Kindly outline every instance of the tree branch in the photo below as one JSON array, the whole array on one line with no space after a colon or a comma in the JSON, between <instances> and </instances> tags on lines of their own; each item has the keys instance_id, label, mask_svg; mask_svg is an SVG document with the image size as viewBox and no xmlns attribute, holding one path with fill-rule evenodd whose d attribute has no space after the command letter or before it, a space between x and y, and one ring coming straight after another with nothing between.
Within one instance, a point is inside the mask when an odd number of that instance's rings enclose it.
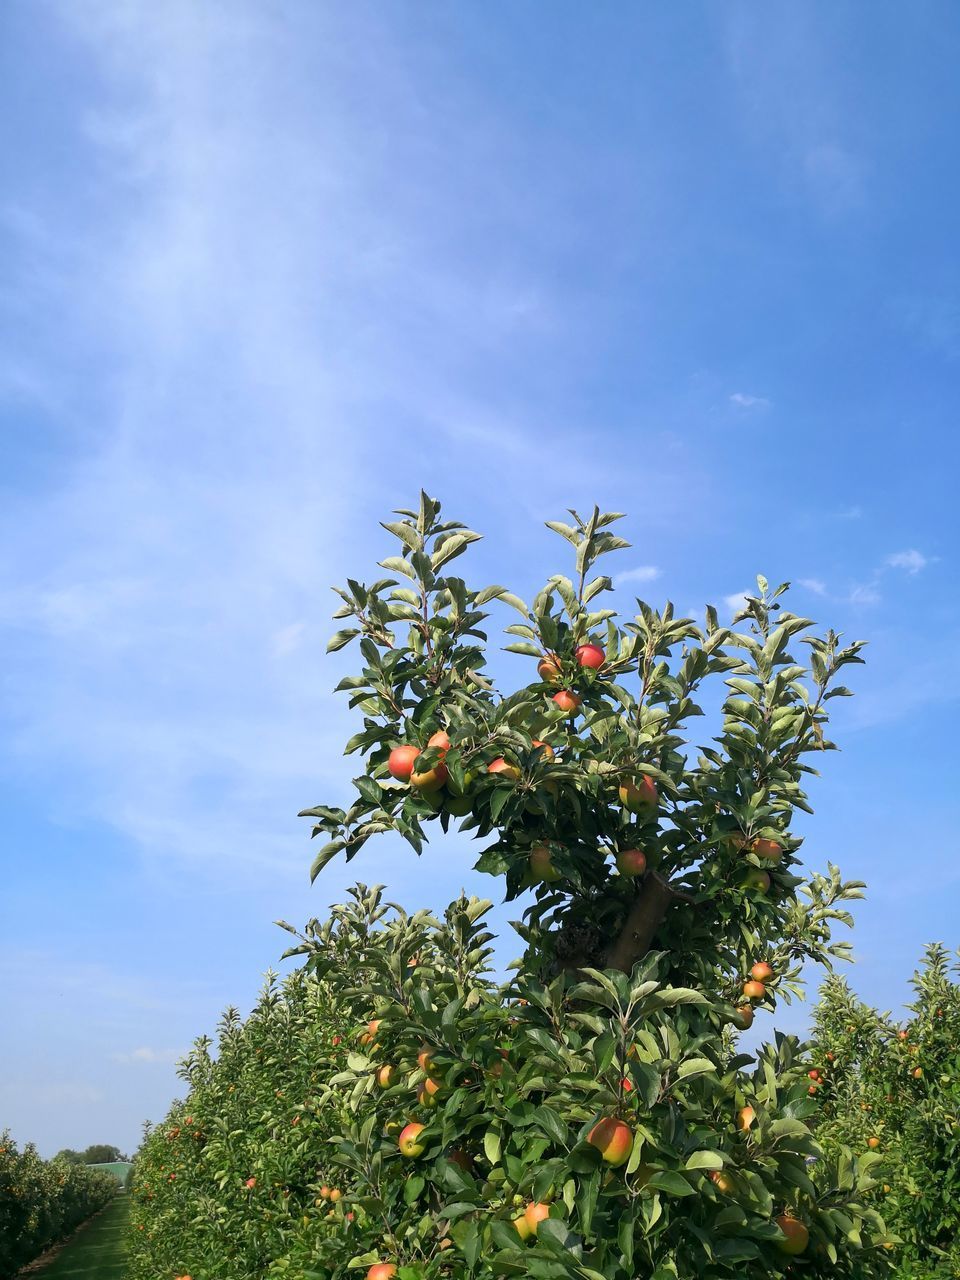
<instances>
[{"instance_id":1,"label":"tree branch","mask_svg":"<svg viewBox=\"0 0 960 1280\"><path fill-rule=\"evenodd\" d=\"M606 957L606 967L630 973L635 965L647 952L672 902L686 899L686 896L674 890L668 882L654 871L644 878L640 892L629 911L620 934L608 950Z\"/></svg>"}]
</instances>

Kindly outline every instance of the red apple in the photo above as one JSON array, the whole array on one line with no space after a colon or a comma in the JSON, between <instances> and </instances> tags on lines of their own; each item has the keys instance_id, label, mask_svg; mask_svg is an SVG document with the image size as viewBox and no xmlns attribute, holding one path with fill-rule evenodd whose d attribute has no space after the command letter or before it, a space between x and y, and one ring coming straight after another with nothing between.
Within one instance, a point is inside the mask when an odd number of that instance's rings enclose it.
<instances>
[{"instance_id":1,"label":"red apple","mask_svg":"<svg viewBox=\"0 0 960 1280\"><path fill-rule=\"evenodd\" d=\"M401 1155L407 1158L412 1158L421 1155L426 1146L419 1140L421 1133L425 1130L425 1125L415 1122L411 1122L406 1125L399 1135L398 1140L398 1147Z\"/></svg>"},{"instance_id":2,"label":"red apple","mask_svg":"<svg viewBox=\"0 0 960 1280\"><path fill-rule=\"evenodd\" d=\"M735 1182L729 1173L721 1170L715 1170L710 1172L709 1176L721 1193L726 1194L732 1194L735 1190Z\"/></svg>"},{"instance_id":3,"label":"red apple","mask_svg":"<svg viewBox=\"0 0 960 1280\"><path fill-rule=\"evenodd\" d=\"M741 1030L749 1029L754 1020L754 1009L749 1005L736 1007L736 1013L733 1022L736 1027Z\"/></svg>"},{"instance_id":4,"label":"red apple","mask_svg":"<svg viewBox=\"0 0 960 1280\"><path fill-rule=\"evenodd\" d=\"M880 1140L877 1136L872 1136L867 1139L867 1145L869 1149L874 1150L880 1146Z\"/></svg>"},{"instance_id":5,"label":"red apple","mask_svg":"<svg viewBox=\"0 0 960 1280\"><path fill-rule=\"evenodd\" d=\"M369 1268L366 1274L366 1280L390 1280L397 1275L397 1269L395 1265L391 1263L376 1263Z\"/></svg>"},{"instance_id":6,"label":"red apple","mask_svg":"<svg viewBox=\"0 0 960 1280\"><path fill-rule=\"evenodd\" d=\"M378 1085L382 1088L388 1088L393 1084L396 1078L396 1068L392 1065L384 1065L378 1070L376 1078Z\"/></svg>"},{"instance_id":7,"label":"red apple","mask_svg":"<svg viewBox=\"0 0 960 1280\"><path fill-rule=\"evenodd\" d=\"M774 970L767 962L757 962L750 968L750 977L760 982L768 982L774 975Z\"/></svg>"},{"instance_id":8,"label":"red apple","mask_svg":"<svg viewBox=\"0 0 960 1280\"><path fill-rule=\"evenodd\" d=\"M595 644L587 643L576 647L575 656L579 665L583 668L597 670L602 666L605 660L604 650Z\"/></svg>"},{"instance_id":9,"label":"red apple","mask_svg":"<svg viewBox=\"0 0 960 1280\"><path fill-rule=\"evenodd\" d=\"M414 745L398 745L391 750L388 760L388 770L392 777L401 781L409 781L413 770L414 763L420 753L420 748Z\"/></svg>"},{"instance_id":10,"label":"red apple","mask_svg":"<svg viewBox=\"0 0 960 1280\"><path fill-rule=\"evenodd\" d=\"M587 1142L600 1150L603 1161L613 1167L619 1167L628 1160L633 1144L633 1132L625 1122L614 1117L606 1117L595 1124L587 1136Z\"/></svg>"},{"instance_id":11,"label":"red apple","mask_svg":"<svg viewBox=\"0 0 960 1280\"><path fill-rule=\"evenodd\" d=\"M430 737L427 744L429 748L438 748L441 760L451 746L450 739L445 731L439 730Z\"/></svg>"},{"instance_id":12,"label":"red apple","mask_svg":"<svg viewBox=\"0 0 960 1280\"><path fill-rule=\"evenodd\" d=\"M639 813L656 806L658 798L655 784L649 776L642 775L635 779L622 782L619 788L619 796L621 804L631 813Z\"/></svg>"},{"instance_id":13,"label":"red apple","mask_svg":"<svg viewBox=\"0 0 960 1280\"><path fill-rule=\"evenodd\" d=\"M496 774L509 779L518 780L521 776L521 771L518 766L509 762L501 756L491 762L487 767L488 773Z\"/></svg>"},{"instance_id":14,"label":"red apple","mask_svg":"<svg viewBox=\"0 0 960 1280\"><path fill-rule=\"evenodd\" d=\"M646 872L647 860L645 854L637 849L629 849L618 852L615 859L616 865L621 875L625 877L632 877L641 876Z\"/></svg>"},{"instance_id":15,"label":"red apple","mask_svg":"<svg viewBox=\"0 0 960 1280\"><path fill-rule=\"evenodd\" d=\"M807 1246L809 1239L808 1227L788 1213L778 1216L775 1221L786 1239L778 1242L778 1247L784 1254L797 1255L803 1253Z\"/></svg>"},{"instance_id":16,"label":"red apple","mask_svg":"<svg viewBox=\"0 0 960 1280\"><path fill-rule=\"evenodd\" d=\"M426 1073L430 1070L433 1060L433 1052L429 1047L425 1046L418 1052L417 1061L420 1068Z\"/></svg>"},{"instance_id":17,"label":"red apple","mask_svg":"<svg viewBox=\"0 0 960 1280\"><path fill-rule=\"evenodd\" d=\"M581 704L581 699L571 691L567 690L562 690L553 695L552 699L557 707L561 710L571 715L575 714Z\"/></svg>"},{"instance_id":18,"label":"red apple","mask_svg":"<svg viewBox=\"0 0 960 1280\"><path fill-rule=\"evenodd\" d=\"M538 1232L538 1227L540 1222L549 1217L549 1205L538 1202L532 1202L527 1205L524 1214L524 1218L530 1234L536 1236Z\"/></svg>"},{"instance_id":19,"label":"red apple","mask_svg":"<svg viewBox=\"0 0 960 1280\"><path fill-rule=\"evenodd\" d=\"M555 758L555 753L554 749L550 744L537 739L532 739L532 747L538 750L541 757L545 762Z\"/></svg>"},{"instance_id":20,"label":"red apple","mask_svg":"<svg viewBox=\"0 0 960 1280\"><path fill-rule=\"evenodd\" d=\"M777 842L762 838L756 838L750 846L750 851L756 856L764 860L774 863L778 862L782 856L783 851L781 846Z\"/></svg>"},{"instance_id":21,"label":"red apple","mask_svg":"<svg viewBox=\"0 0 960 1280\"><path fill-rule=\"evenodd\" d=\"M743 983L743 994L750 999L762 999L766 993L766 989L763 983L758 981L749 980Z\"/></svg>"},{"instance_id":22,"label":"red apple","mask_svg":"<svg viewBox=\"0 0 960 1280\"><path fill-rule=\"evenodd\" d=\"M737 1126L740 1131L745 1132L751 1127L757 1115L751 1105L746 1105L739 1110L737 1114Z\"/></svg>"}]
</instances>

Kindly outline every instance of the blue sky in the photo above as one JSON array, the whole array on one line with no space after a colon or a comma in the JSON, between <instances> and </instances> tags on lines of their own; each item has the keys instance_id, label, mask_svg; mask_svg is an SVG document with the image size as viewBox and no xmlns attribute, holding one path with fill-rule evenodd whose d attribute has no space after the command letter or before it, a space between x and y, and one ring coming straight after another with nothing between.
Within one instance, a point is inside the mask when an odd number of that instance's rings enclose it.
<instances>
[{"instance_id":1,"label":"blue sky","mask_svg":"<svg viewBox=\"0 0 960 1280\"><path fill-rule=\"evenodd\" d=\"M960 180L955 163L960 17L952 3L864 11L862 5L378 4L12 0L0 16L0 798L4 811L0 1010L5 1042L0 1118L47 1153L101 1139L128 1147L178 1090L172 1061L232 1003L246 1009L284 943L271 921L320 915L354 877L334 864L311 891L304 805L341 797L352 770L339 749L351 729L333 689L351 655L324 656L333 581L369 575L386 549L375 522L425 487L487 537L473 555L475 577L528 591L557 567L558 543L541 521L593 503L630 512L622 570L637 570L646 598L687 609L737 596L759 572L796 582L795 607L871 645L834 725L842 748L815 787L805 857L871 883L857 916L855 985L872 1002L896 1008L924 941L959 944L955 722L958 710L957 524ZM470 871L470 849L451 839L417 859L399 843L369 848L351 870L414 907L497 886ZM504 679L526 680L524 659L502 659Z\"/></svg>"}]
</instances>

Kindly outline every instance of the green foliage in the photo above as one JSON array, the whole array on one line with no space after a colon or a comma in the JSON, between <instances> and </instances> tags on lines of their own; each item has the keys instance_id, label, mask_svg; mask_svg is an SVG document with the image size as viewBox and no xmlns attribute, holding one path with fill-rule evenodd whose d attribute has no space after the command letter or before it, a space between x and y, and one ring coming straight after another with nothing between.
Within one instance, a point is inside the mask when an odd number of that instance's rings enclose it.
<instances>
[{"instance_id":1,"label":"green foliage","mask_svg":"<svg viewBox=\"0 0 960 1280\"><path fill-rule=\"evenodd\" d=\"M872 1138L877 1141L877 1184L871 1197L903 1244L902 1275L917 1280L960 1276L960 990L946 950L936 943L928 947L923 965L913 977L915 996L908 1021L898 1024L859 1001L844 982L833 976L824 985L816 1013L815 1030L818 1060L824 1072L824 1083L818 1089L821 1110L817 1130L818 1139L829 1152L845 1146L863 1152Z\"/></svg>"},{"instance_id":2,"label":"green foliage","mask_svg":"<svg viewBox=\"0 0 960 1280\"><path fill-rule=\"evenodd\" d=\"M31 1143L20 1151L5 1130L0 1135L0 1275L12 1275L102 1207L117 1192L117 1182L113 1177L58 1158L48 1162L41 1159Z\"/></svg>"},{"instance_id":3,"label":"green foliage","mask_svg":"<svg viewBox=\"0 0 960 1280\"><path fill-rule=\"evenodd\" d=\"M508 901L533 891L517 928L526 948L512 983L493 983L485 903L460 899L440 922L421 912L411 916L362 887L324 923L312 920L290 951L305 967L281 987L271 982L247 1023L227 1015L216 1060L202 1041L185 1067L191 1095L147 1141L138 1166L136 1280L185 1272L197 1280L285 1276L339 1280L381 1260L397 1264L399 1280L508 1276L609 1280L783 1276L880 1277L891 1268L885 1226L872 1205L874 1156L821 1151L812 1132L807 1058L795 1038L779 1036L754 1058L736 1052L736 1028L798 992L806 959L828 965L847 951L830 933L863 886L843 881L837 868L803 879L791 817L811 807L802 785L825 750L828 701L847 692L835 679L861 652L784 609L785 583L772 590L763 578L730 629L708 608L702 625L640 601L624 621L602 600L613 586L596 562L628 544L610 531L618 512L549 524L573 549L573 575L555 574L529 605L499 585L476 590L449 569L478 537L426 497L384 527L400 545L380 563L390 577L341 589L335 652L357 641L362 669L339 682L364 721L345 749L363 759L348 808L319 804L306 811L322 841L311 875L342 853L350 861L375 834L396 830L419 853L433 823L445 832L453 819L482 844L476 868L499 878ZM512 609L507 648L529 662L519 689L500 693L484 673L488 603ZM608 1164L588 1138L598 1120L627 1127L623 1158ZM801 1264L789 1259L777 1218L786 1213L810 1231ZM687 728L713 690L708 746L694 743ZM550 1205L531 1239L514 1222L527 1205ZM413 1153L398 1151L398 1133L411 1121L424 1126ZM400 745L417 752L410 782L390 753ZM617 856L639 850L639 873L620 873ZM744 990L752 965L773 970ZM332 1203L320 1192L333 1184L343 1197Z\"/></svg>"}]
</instances>

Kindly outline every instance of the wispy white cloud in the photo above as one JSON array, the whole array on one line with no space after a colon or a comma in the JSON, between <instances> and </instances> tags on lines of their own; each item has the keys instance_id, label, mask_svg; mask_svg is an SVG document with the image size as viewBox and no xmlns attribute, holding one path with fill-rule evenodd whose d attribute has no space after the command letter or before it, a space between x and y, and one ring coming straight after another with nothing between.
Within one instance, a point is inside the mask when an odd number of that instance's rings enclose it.
<instances>
[{"instance_id":1,"label":"wispy white cloud","mask_svg":"<svg viewBox=\"0 0 960 1280\"><path fill-rule=\"evenodd\" d=\"M741 392L737 392L729 395L729 403L739 410L765 411L772 407L772 401L765 397Z\"/></svg>"},{"instance_id":2,"label":"wispy white cloud","mask_svg":"<svg viewBox=\"0 0 960 1280\"><path fill-rule=\"evenodd\" d=\"M734 613L742 609L747 599L748 595L752 594L752 589L745 589L745 590L728 594L723 597L723 602L727 609Z\"/></svg>"},{"instance_id":3,"label":"wispy white cloud","mask_svg":"<svg viewBox=\"0 0 960 1280\"><path fill-rule=\"evenodd\" d=\"M626 570L615 575L613 579L615 586L620 586L629 583L649 583L660 577L661 571L659 567L651 565L643 565Z\"/></svg>"},{"instance_id":4,"label":"wispy white cloud","mask_svg":"<svg viewBox=\"0 0 960 1280\"><path fill-rule=\"evenodd\" d=\"M912 575L917 574L929 564L929 559L916 549L910 549L891 554L887 558L886 563L889 567L902 569Z\"/></svg>"},{"instance_id":5,"label":"wispy white cloud","mask_svg":"<svg viewBox=\"0 0 960 1280\"><path fill-rule=\"evenodd\" d=\"M817 578L803 578L798 580L798 585L815 594L821 596L826 594L827 590L826 584L821 580Z\"/></svg>"},{"instance_id":6,"label":"wispy white cloud","mask_svg":"<svg viewBox=\"0 0 960 1280\"><path fill-rule=\"evenodd\" d=\"M144 1046L133 1049L131 1052L117 1053L113 1055L114 1060L123 1065L156 1064L174 1064L184 1057L186 1051L181 1049L166 1049Z\"/></svg>"},{"instance_id":7,"label":"wispy white cloud","mask_svg":"<svg viewBox=\"0 0 960 1280\"><path fill-rule=\"evenodd\" d=\"M871 606L880 603L882 597L875 584L871 583L856 584L849 592L848 601L854 605Z\"/></svg>"}]
</instances>

